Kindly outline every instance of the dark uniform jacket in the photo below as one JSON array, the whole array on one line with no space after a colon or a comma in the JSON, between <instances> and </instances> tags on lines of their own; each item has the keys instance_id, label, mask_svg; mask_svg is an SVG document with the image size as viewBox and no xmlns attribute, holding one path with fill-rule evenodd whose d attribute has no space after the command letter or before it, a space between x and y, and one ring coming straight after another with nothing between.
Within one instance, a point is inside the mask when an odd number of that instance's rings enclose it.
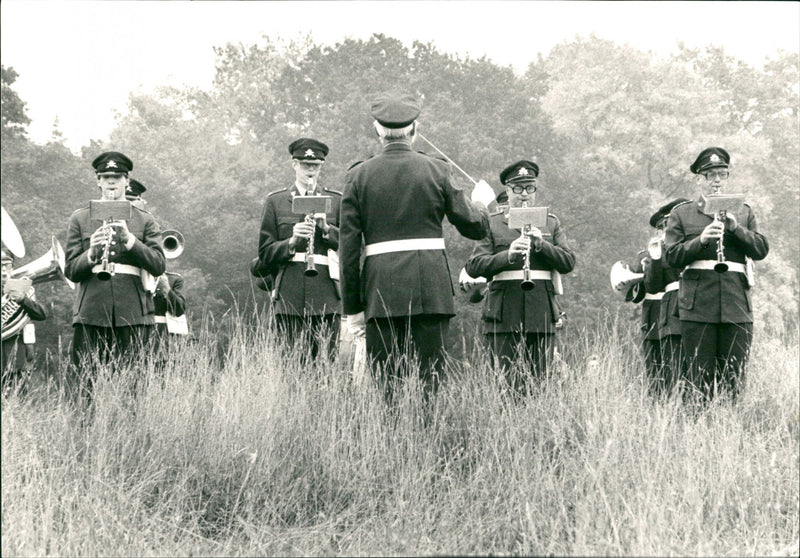
<instances>
[{"instance_id":1,"label":"dark uniform jacket","mask_svg":"<svg viewBox=\"0 0 800 558\"><path fill-rule=\"evenodd\" d=\"M633 273L643 274L643 280L631 286L625 300L635 303L642 302L641 321L640 328L643 334L645 340L656 340L660 338L658 327L661 304L661 300L656 300L646 297L647 293L654 294L661 291L647 291L647 275L646 270L650 271L651 259L647 250L640 250L637 254L636 258L633 264L630 268Z\"/></svg>"},{"instance_id":2,"label":"dark uniform jacket","mask_svg":"<svg viewBox=\"0 0 800 558\"><path fill-rule=\"evenodd\" d=\"M446 217L464 237L477 240L484 237L488 230L488 212L475 206L461 189L455 187L452 180L452 170L449 163L412 150L408 144L398 142L386 145L380 154L351 168L347 173L342 212L340 253L344 312L351 315L364 311L366 319L420 315L454 316L454 292L445 250L411 250L372 255L365 258L363 271L359 272L362 241L366 245L388 241L429 238L443 238L442 221Z\"/></svg>"},{"instance_id":3,"label":"dark uniform jacket","mask_svg":"<svg viewBox=\"0 0 800 558\"><path fill-rule=\"evenodd\" d=\"M170 289L166 296L162 294L157 290L154 294L154 312L156 316L166 316L167 312L176 317L182 316L185 312L185 299L183 293L184 280L179 274L167 271L166 273Z\"/></svg>"},{"instance_id":4,"label":"dark uniform jacket","mask_svg":"<svg viewBox=\"0 0 800 558\"><path fill-rule=\"evenodd\" d=\"M154 307L152 294L145 290L140 276L116 272L109 281L100 281L92 271L93 265L100 265L100 256L96 264L90 263L88 256L91 236L102 223L90 219L89 207L76 210L70 217L65 248L65 276L78 285L73 310L73 325L80 324L102 327L118 327L154 324ZM109 252L109 262L139 267L157 277L165 272L165 257L162 250L160 229L153 216L147 211L133 206L131 218L127 223L129 232L136 238L131 250L120 249L118 237L114 237Z\"/></svg>"},{"instance_id":5,"label":"dark uniform jacket","mask_svg":"<svg viewBox=\"0 0 800 558\"><path fill-rule=\"evenodd\" d=\"M670 335L681 335L680 323L676 310L678 302L678 290L673 290L669 292L663 292L667 285L680 279L680 270L668 266L665 261L662 248L662 258L654 261L645 250L647 264L644 269L644 284L646 292L652 294L664 293L660 301L652 301L645 299L643 309L643 316L645 312L644 307L648 302L655 302L648 318L648 324L656 324L652 329L654 336L648 336L647 339L660 339ZM651 331L650 325L646 331Z\"/></svg>"},{"instance_id":6,"label":"dark uniform jacket","mask_svg":"<svg viewBox=\"0 0 800 558\"><path fill-rule=\"evenodd\" d=\"M678 307L681 320L708 323L748 323L753 321L750 289L745 274L732 271L721 273L711 270L685 269L681 278ZM699 260L716 260L717 242L712 242L704 248L700 241L700 234L713 218L702 213L697 200L677 205L671 212L667 226L665 242L665 254L668 265L679 269ZM736 215L739 226L733 234L725 230L723 241L726 261L744 264L746 256L756 260L764 260L769 250L766 238L757 231L756 219L750 206L745 204L741 212Z\"/></svg>"},{"instance_id":7,"label":"dark uniform jacket","mask_svg":"<svg viewBox=\"0 0 800 558\"><path fill-rule=\"evenodd\" d=\"M292 198L300 193L295 186L270 193L265 202L260 230L258 263L251 268L258 275L272 274L274 281L274 314L280 314L304 316L338 314L342 311L337 284L331 279L328 266L316 264L317 276L309 277L304 274L306 267L304 262L292 261L293 255L290 251L289 244L294 225L304 219L304 215L292 213ZM317 227L314 240L314 254L328 257L328 249L336 251L339 245L339 220L341 200L341 192L324 188L319 194L333 197L330 210L326 214L330 230L326 239ZM303 239L296 247L296 253L305 252L308 243Z\"/></svg>"},{"instance_id":8,"label":"dark uniform jacket","mask_svg":"<svg viewBox=\"0 0 800 558\"><path fill-rule=\"evenodd\" d=\"M537 333L554 333L558 314L552 280L534 280L534 288L524 292L521 287L521 280L492 280L493 276L504 271L523 269L523 257L509 264L508 250L511 243L521 235L518 230L509 228L503 211L490 215L490 234L476 244L472 255L465 266L467 273L473 277L483 276L490 282L482 317L485 333L506 333L510 332ZM542 229L543 241L539 252L531 251L530 260L530 270L557 271L564 274L574 270L575 256L568 243L564 229L555 215L549 214L546 227Z\"/></svg>"}]
</instances>

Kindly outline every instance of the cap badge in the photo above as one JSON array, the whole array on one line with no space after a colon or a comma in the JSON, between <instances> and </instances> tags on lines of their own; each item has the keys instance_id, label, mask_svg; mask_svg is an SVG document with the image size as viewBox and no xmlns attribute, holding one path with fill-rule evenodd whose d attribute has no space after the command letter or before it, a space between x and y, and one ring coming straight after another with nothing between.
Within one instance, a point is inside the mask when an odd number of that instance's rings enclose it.
<instances>
[{"instance_id":1,"label":"cap badge","mask_svg":"<svg viewBox=\"0 0 800 558\"><path fill-rule=\"evenodd\" d=\"M107 168L117 168L117 165L115 161L113 160L111 160L106 163Z\"/></svg>"},{"instance_id":2,"label":"cap badge","mask_svg":"<svg viewBox=\"0 0 800 558\"><path fill-rule=\"evenodd\" d=\"M305 153L305 156L308 157L314 157L315 155L314 151L311 149L307 149Z\"/></svg>"},{"instance_id":3,"label":"cap badge","mask_svg":"<svg viewBox=\"0 0 800 558\"><path fill-rule=\"evenodd\" d=\"M527 168L523 167L518 171L518 176L529 175Z\"/></svg>"},{"instance_id":4,"label":"cap badge","mask_svg":"<svg viewBox=\"0 0 800 558\"><path fill-rule=\"evenodd\" d=\"M710 162L713 163L719 163L720 161L720 159L718 155L716 154L712 154L710 157Z\"/></svg>"}]
</instances>

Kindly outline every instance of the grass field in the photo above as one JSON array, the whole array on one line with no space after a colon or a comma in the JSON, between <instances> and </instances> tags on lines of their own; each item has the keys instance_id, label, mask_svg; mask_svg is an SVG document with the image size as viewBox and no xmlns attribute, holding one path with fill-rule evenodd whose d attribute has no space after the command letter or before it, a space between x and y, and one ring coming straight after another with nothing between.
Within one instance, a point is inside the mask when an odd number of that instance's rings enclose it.
<instances>
[{"instance_id":1,"label":"grass field","mask_svg":"<svg viewBox=\"0 0 800 558\"><path fill-rule=\"evenodd\" d=\"M162 374L148 366L99 380L92 412L75 405L52 385L4 395L2 402L2 556L527 554L582 555L798 555L800 453L798 335L757 330L746 390L736 405L722 399L702 408L684 405L677 397L655 401L643 386L636 334L613 323L593 331L568 331L561 341L561 356L546 380L531 395L516 403L477 350L467 360L451 363L430 420L424 421L417 384L411 381L390 413L370 382L354 382L344 362L319 361L306 370L297 365L298 350L287 356L263 326L233 328L222 362L217 357L216 330L200 332L199 342L179 349Z\"/></svg>"}]
</instances>

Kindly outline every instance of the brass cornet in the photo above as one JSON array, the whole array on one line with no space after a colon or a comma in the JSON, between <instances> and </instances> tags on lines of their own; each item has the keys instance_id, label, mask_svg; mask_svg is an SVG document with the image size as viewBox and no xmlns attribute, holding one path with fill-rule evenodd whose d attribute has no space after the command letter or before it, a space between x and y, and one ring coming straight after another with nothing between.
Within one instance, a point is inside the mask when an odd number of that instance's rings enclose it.
<instances>
[{"instance_id":1,"label":"brass cornet","mask_svg":"<svg viewBox=\"0 0 800 558\"><path fill-rule=\"evenodd\" d=\"M166 259L174 259L181 255L184 249L185 243L183 235L179 231L170 229L162 231L161 236L161 245Z\"/></svg>"}]
</instances>

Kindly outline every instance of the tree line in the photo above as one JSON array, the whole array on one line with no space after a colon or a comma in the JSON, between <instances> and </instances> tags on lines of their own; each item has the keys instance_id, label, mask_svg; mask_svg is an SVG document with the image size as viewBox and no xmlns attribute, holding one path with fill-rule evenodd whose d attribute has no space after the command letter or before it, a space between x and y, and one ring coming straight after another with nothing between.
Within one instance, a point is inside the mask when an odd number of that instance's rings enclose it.
<instances>
[{"instance_id":1,"label":"tree line","mask_svg":"<svg viewBox=\"0 0 800 558\"><path fill-rule=\"evenodd\" d=\"M474 179L485 179L500 193L499 170L521 158L535 160L540 168L537 203L547 205L560 219L577 256L575 272L565 277L562 301L572 327L587 327L620 310L621 303L610 290L608 273L615 260L631 261L650 236L648 217L670 198L697 196L689 166L701 149L718 144L732 154L732 177L728 189L745 193L771 246L770 257L757 265L756 322L797 327L798 205L800 200L798 54L778 52L758 70L726 54L722 48L689 49L682 46L667 59L591 36L559 44L520 75L485 58L473 58L439 52L432 43L415 42L410 48L397 39L377 34L366 40L348 39L333 46L317 45L307 38L216 47L216 73L211 89L161 87L149 93L132 94L108 141L92 140L77 157L66 148L57 128L47 145L34 144L27 136L25 103L13 89L16 71L2 68L2 199L26 241L28 261L46 252L53 234L63 243L69 214L98 195L90 161L103 150L121 150L135 161L133 176L148 188L145 197L162 228L177 228L186 238L186 251L167 266L185 277L190 319L196 328L204 317L219 320L234 310L244 315L267 306L267 294L258 290L246 266L256 254L261 208L266 194L294 182L287 145L299 136L315 137L331 147L319 182L327 187L341 190L348 167L379 150L368 108L375 94L391 89L409 91L424 99L419 130ZM36 289L51 317L36 329L40 342L53 350L70 339L72 293L61 283L47 283ZM473 246L446 225L445 235L454 283ZM459 316L463 331L474 332L481 310L458 296ZM456 171L456 183L471 190L471 181ZM421 140L415 148L435 153Z\"/></svg>"}]
</instances>

